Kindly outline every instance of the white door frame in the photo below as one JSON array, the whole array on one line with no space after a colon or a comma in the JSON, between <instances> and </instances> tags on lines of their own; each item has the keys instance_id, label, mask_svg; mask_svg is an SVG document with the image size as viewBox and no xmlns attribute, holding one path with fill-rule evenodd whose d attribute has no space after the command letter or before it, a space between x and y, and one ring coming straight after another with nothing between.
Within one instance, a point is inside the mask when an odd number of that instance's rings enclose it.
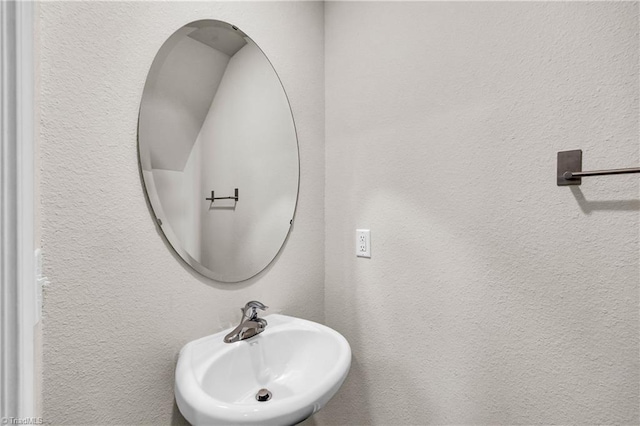
<instances>
[{"instance_id":1,"label":"white door frame","mask_svg":"<svg viewBox=\"0 0 640 426\"><path fill-rule=\"evenodd\" d=\"M34 112L33 3L29 1L0 1L0 105L1 127L0 150L0 364L0 418L25 418L34 416L34 330L36 314L35 276L34 269Z\"/></svg>"}]
</instances>

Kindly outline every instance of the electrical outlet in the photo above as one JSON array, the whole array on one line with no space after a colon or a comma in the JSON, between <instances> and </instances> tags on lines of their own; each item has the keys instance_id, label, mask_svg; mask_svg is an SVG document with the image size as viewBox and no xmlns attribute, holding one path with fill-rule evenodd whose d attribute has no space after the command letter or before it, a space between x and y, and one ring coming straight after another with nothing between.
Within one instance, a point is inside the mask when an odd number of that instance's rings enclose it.
<instances>
[{"instance_id":1,"label":"electrical outlet","mask_svg":"<svg viewBox=\"0 0 640 426\"><path fill-rule=\"evenodd\" d=\"M371 256L370 234L370 230L366 229L356 229L356 256L361 257L370 258Z\"/></svg>"}]
</instances>

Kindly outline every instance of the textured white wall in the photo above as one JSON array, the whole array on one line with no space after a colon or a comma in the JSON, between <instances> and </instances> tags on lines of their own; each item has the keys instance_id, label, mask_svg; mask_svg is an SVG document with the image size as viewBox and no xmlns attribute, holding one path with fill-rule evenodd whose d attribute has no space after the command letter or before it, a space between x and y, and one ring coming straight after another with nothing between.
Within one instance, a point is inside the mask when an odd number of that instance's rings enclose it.
<instances>
[{"instance_id":1,"label":"textured white wall","mask_svg":"<svg viewBox=\"0 0 640 426\"><path fill-rule=\"evenodd\" d=\"M39 4L40 151L41 163L41 222L46 274L51 282L44 300L44 420L53 424L164 424L181 421L173 402L173 373L178 350L185 343L238 321L240 307L250 299L262 300L276 310L321 322L323 318L323 203L324 197L323 4L312 2L252 3L220 2L44 2ZM301 178L300 195L294 228L277 261L259 276L243 284L221 285L193 274L169 250L155 226L145 201L137 165L136 132L138 109L147 71L160 46L174 31L189 21L207 18L224 20L237 25L258 43L277 69L289 96L295 116L301 152Z\"/></svg>"},{"instance_id":2,"label":"textured white wall","mask_svg":"<svg viewBox=\"0 0 640 426\"><path fill-rule=\"evenodd\" d=\"M639 258L638 176L587 178L580 188L555 187L556 151L583 148L585 169L634 166L640 163L638 136L638 3L506 2L328 2L325 9L326 99L326 268L325 303L327 324L344 333L352 346L354 358L348 381L315 421L330 424L560 424L638 424L640 384L638 309ZM372 259L355 258L355 228L372 229Z\"/></svg>"}]
</instances>

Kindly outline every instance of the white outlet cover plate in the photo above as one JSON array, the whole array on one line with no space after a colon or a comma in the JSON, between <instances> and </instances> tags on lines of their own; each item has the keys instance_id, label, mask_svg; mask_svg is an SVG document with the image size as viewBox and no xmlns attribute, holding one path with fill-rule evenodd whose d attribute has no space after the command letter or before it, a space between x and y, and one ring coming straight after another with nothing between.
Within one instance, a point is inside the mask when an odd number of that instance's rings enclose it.
<instances>
[{"instance_id":1,"label":"white outlet cover plate","mask_svg":"<svg viewBox=\"0 0 640 426\"><path fill-rule=\"evenodd\" d=\"M370 230L368 229L356 229L356 256L360 257L371 258L371 253Z\"/></svg>"}]
</instances>

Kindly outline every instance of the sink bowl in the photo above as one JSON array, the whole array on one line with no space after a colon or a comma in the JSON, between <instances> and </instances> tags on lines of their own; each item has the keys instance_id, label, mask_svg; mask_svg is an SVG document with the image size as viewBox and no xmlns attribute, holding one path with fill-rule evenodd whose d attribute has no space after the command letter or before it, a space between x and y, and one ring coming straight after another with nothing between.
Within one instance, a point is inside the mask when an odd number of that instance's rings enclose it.
<instances>
[{"instance_id":1,"label":"sink bowl","mask_svg":"<svg viewBox=\"0 0 640 426\"><path fill-rule=\"evenodd\" d=\"M187 343L180 352L175 374L175 396L180 412L192 425L292 425L302 421L323 407L333 396L341 386L349 371L351 360L350 346L343 336L331 328L310 321L278 314L265 316L269 326L262 333L249 339L229 344L222 341L230 329ZM271 394L267 401L257 401L257 393L266 388Z\"/></svg>"}]
</instances>

